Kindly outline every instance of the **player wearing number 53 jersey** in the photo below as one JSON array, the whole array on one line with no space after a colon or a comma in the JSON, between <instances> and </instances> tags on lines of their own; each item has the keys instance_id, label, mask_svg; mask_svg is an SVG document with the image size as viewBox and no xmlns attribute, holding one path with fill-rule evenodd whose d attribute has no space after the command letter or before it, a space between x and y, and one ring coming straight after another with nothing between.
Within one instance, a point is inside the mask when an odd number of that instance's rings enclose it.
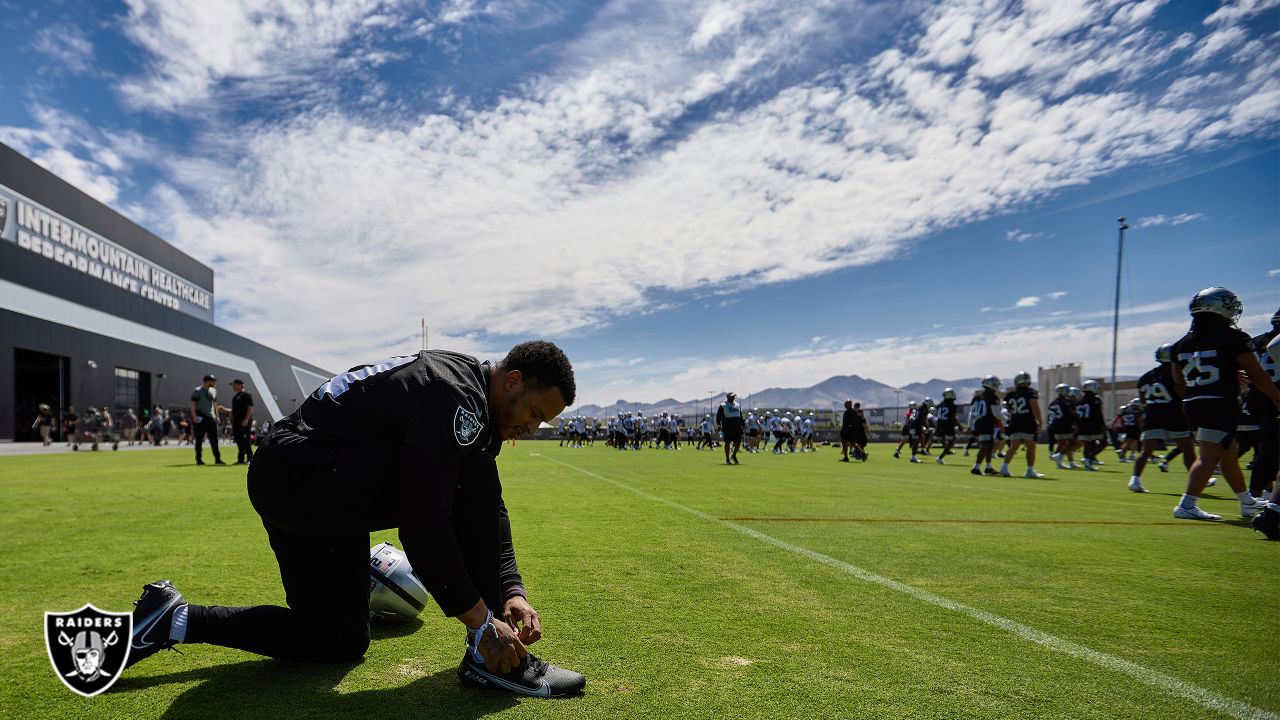
<instances>
[{"instance_id":1,"label":"player wearing number 53 jersey","mask_svg":"<svg viewBox=\"0 0 1280 720\"><path fill-rule=\"evenodd\" d=\"M1250 347L1250 337L1234 326L1243 311L1243 303L1230 291L1219 286L1199 291L1188 306L1192 319L1190 331L1173 345L1172 355L1176 370L1174 380L1181 395L1189 424L1196 428L1200 454L1188 474L1187 489L1174 513L1177 518L1207 520L1217 520L1221 517L1202 511L1196 504L1215 466L1220 465L1225 478L1239 499L1241 515L1247 518L1260 513L1264 507L1247 492L1237 458L1235 436L1239 413L1238 371L1243 370L1258 389L1274 403L1280 404L1280 392L1267 375Z\"/></svg>"}]
</instances>

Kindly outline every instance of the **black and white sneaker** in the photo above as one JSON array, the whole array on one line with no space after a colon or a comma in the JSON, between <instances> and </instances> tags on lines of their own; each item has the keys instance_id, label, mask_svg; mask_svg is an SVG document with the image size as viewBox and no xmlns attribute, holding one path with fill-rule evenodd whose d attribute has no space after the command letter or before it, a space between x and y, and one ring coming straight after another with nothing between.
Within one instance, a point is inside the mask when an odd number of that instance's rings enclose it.
<instances>
[{"instance_id":1,"label":"black and white sneaker","mask_svg":"<svg viewBox=\"0 0 1280 720\"><path fill-rule=\"evenodd\" d=\"M458 671L462 684L472 687L500 689L523 695L538 697L556 697L580 693L587 681L583 675L551 664L531 654L522 660L521 664L504 675L487 670L484 664L475 660L469 649L465 654Z\"/></svg>"},{"instance_id":2,"label":"black and white sneaker","mask_svg":"<svg viewBox=\"0 0 1280 720\"><path fill-rule=\"evenodd\" d=\"M127 668L161 650L170 648L177 643L170 639L170 634L174 612L179 608L187 605L187 601L169 580L161 580L145 585L141 596L135 603L133 614L133 630L131 646Z\"/></svg>"},{"instance_id":3,"label":"black and white sneaker","mask_svg":"<svg viewBox=\"0 0 1280 720\"><path fill-rule=\"evenodd\" d=\"M1280 541L1280 513L1269 507L1268 508L1253 516L1251 522L1251 527L1256 531L1263 533L1269 540Z\"/></svg>"}]
</instances>

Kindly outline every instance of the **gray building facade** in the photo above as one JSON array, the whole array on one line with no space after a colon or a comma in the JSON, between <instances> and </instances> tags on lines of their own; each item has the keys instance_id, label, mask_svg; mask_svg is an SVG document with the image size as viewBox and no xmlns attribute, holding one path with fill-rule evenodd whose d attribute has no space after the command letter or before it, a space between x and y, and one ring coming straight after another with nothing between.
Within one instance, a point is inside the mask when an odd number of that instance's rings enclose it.
<instances>
[{"instance_id":1,"label":"gray building facade","mask_svg":"<svg viewBox=\"0 0 1280 720\"><path fill-rule=\"evenodd\" d=\"M332 373L213 325L214 271L5 145L0 144L0 440L36 440L32 424L41 402L60 410L107 406L117 416L131 407L138 411L158 404L171 411L187 407L191 391L208 372L218 376L219 401L230 405L232 378L241 378L255 398L255 419L272 421L289 413Z\"/></svg>"}]
</instances>

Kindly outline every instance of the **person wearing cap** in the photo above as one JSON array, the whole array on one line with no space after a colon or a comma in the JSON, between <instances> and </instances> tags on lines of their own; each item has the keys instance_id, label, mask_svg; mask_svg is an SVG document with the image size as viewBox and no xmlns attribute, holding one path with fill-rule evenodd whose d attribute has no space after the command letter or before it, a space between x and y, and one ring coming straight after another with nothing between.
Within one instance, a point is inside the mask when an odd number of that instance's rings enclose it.
<instances>
[{"instance_id":1,"label":"person wearing cap","mask_svg":"<svg viewBox=\"0 0 1280 720\"><path fill-rule=\"evenodd\" d=\"M253 397L245 388L243 380L237 378L232 381L232 387L235 393L232 399L231 409L233 438L237 447L237 459L236 464L247 464L252 456L252 447L250 439L250 430L253 414Z\"/></svg>"},{"instance_id":2,"label":"person wearing cap","mask_svg":"<svg viewBox=\"0 0 1280 720\"><path fill-rule=\"evenodd\" d=\"M203 465L202 452L204 437L208 436L211 450L215 460L215 465L226 465L221 459L217 443L218 432L216 414L218 409L216 387L215 389L216 377L211 374L203 376L202 384L193 389L190 401L190 407L194 429L195 456L197 465Z\"/></svg>"},{"instance_id":3,"label":"person wearing cap","mask_svg":"<svg viewBox=\"0 0 1280 720\"><path fill-rule=\"evenodd\" d=\"M726 464L740 464L737 458L737 453L741 446L744 429L744 417L740 406L736 401L736 395L733 391L726 394L726 401L718 408L716 416L716 424L720 427L723 434L725 458Z\"/></svg>"}]
</instances>

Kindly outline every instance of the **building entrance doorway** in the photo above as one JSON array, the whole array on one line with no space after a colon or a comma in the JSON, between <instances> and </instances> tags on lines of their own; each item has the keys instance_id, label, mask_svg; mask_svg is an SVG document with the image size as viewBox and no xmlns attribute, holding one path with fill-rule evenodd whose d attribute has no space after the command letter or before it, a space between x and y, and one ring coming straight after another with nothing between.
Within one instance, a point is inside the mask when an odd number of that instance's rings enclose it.
<instances>
[{"instance_id":1,"label":"building entrance doorway","mask_svg":"<svg viewBox=\"0 0 1280 720\"><path fill-rule=\"evenodd\" d=\"M38 407L42 402L50 405L57 420L61 423L61 414L68 402L70 381L70 358L47 353L19 348L14 348L14 410L15 414L14 441L40 441L39 431L32 426L38 414ZM62 439L62 427L55 427L55 438Z\"/></svg>"}]
</instances>

